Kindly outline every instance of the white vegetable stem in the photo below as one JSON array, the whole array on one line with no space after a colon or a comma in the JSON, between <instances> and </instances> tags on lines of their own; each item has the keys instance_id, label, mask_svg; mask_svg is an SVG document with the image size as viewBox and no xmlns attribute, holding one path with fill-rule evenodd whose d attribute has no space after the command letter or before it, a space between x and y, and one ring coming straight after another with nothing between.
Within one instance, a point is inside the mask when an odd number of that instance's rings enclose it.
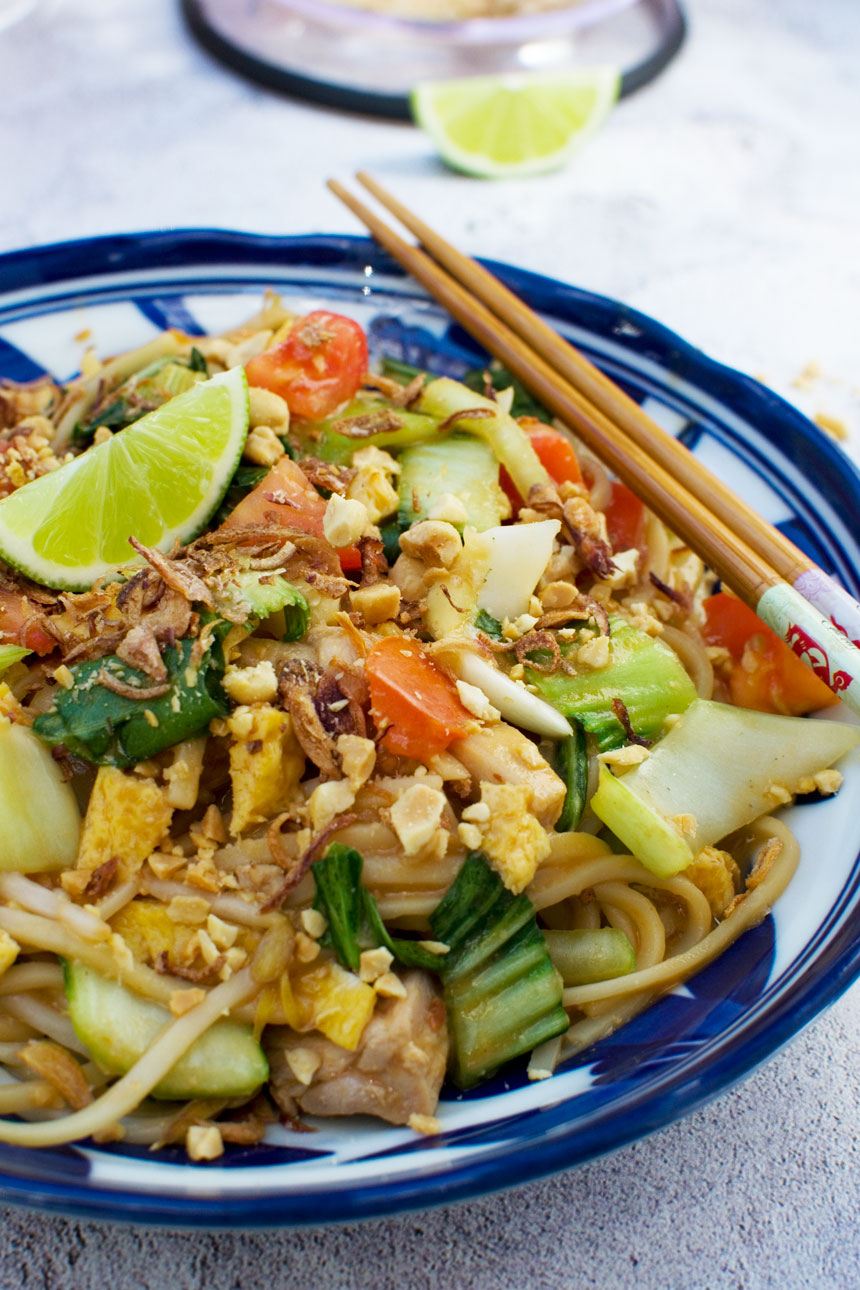
<instances>
[{"instance_id":1,"label":"white vegetable stem","mask_svg":"<svg viewBox=\"0 0 860 1290\"><path fill-rule=\"evenodd\" d=\"M445 662L459 678L480 688L505 721L526 730L554 739L567 738L571 733L570 725L561 714L542 699L528 691L522 683L514 680L470 649L465 648L445 653Z\"/></svg>"},{"instance_id":2,"label":"white vegetable stem","mask_svg":"<svg viewBox=\"0 0 860 1290\"><path fill-rule=\"evenodd\" d=\"M553 543L560 529L559 520L546 520L528 524L515 524L487 529L480 537L489 545L489 564L485 579L478 596L478 605L502 622L505 618L514 619L527 612L530 598L552 555Z\"/></svg>"},{"instance_id":3,"label":"white vegetable stem","mask_svg":"<svg viewBox=\"0 0 860 1290\"><path fill-rule=\"evenodd\" d=\"M456 422L456 428L467 431L489 442L500 463L505 466L519 493L526 500L533 485L546 485L552 482L522 427L496 402L474 392L459 382L443 377L430 382L422 393L418 410L440 420L446 420L456 414L480 409L482 414L477 418L464 416ZM491 412L491 416L482 415Z\"/></svg>"}]
</instances>

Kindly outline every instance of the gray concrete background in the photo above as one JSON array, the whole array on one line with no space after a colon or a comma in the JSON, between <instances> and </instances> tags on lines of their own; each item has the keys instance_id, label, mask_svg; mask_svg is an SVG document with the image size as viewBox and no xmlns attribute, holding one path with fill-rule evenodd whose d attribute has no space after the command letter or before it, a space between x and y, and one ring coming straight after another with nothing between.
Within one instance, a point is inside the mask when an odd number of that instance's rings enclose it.
<instances>
[{"instance_id":1,"label":"gray concrete background","mask_svg":"<svg viewBox=\"0 0 860 1290\"><path fill-rule=\"evenodd\" d=\"M564 173L523 183L483 184L444 173L421 135L409 127L342 116L256 91L210 62L189 40L170 0L46 0L29 19L0 34L0 249L101 232L195 224L273 232L356 231L351 219L323 190L322 180L366 165L465 249L497 256L620 298L656 316L725 361L761 376L809 411L843 418L852 455L860 456L858 349L860 164L860 6L850 0L690 0L691 38L681 59L658 84L616 109L599 138ZM790 1290L803 1286L853 1289L860 1283L860 1161L857 1147L860 993L857 986L788 1049L723 1098L647 1140L571 1173L456 1207L353 1226L280 1233L188 1234L87 1223L7 1209L0 1224L0 1286L53 1290L253 1290L257 1287L398 1288L633 1287L644 1290ZM799 391L791 381L813 359L822 375Z\"/></svg>"}]
</instances>

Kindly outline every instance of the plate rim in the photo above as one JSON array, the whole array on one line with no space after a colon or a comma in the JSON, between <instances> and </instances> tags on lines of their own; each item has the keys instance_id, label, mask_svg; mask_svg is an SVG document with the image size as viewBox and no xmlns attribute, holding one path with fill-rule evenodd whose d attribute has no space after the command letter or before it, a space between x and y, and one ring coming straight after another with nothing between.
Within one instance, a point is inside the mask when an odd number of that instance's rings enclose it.
<instances>
[{"instance_id":1,"label":"plate rim","mask_svg":"<svg viewBox=\"0 0 860 1290\"><path fill-rule=\"evenodd\" d=\"M553 1140L542 1140L539 1132L504 1148L502 1171L497 1153L456 1162L431 1174L371 1183L363 1181L336 1192L270 1193L251 1197L198 1194L160 1196L155 1192L89 1185L86 1176L57 1182L33 1163L28 1177L25 1153L0 1146L0 1200L68 1215L185 1228L267 1228L352 1221L450 1203L519 1185L613 1152L676 1121L729 1089L796 1036L860 976L860 941L846 944L844 917L833 937L798 974L802 992L774 1000L749 1032L710 1062L703 1078L681 1071L654 1090L634 1095L623 1111L601 1107L587 1126L562 1125ZM0 254L0 310L9 292L77 279L95 278L130 268L150 270L165 262L159 256L170 246L173 260L164 267L208 267L214 282L220 266L237 256L260 267L308 263L306 256L316 252L320 268L338 261L367 260L392 277L408 277L369 238L343 234L269 235L206 227L153 230L65 240ZM765 421L775 418L828 465L827 480L818 487L832 501L835 483L860 510L860 471L844 452L795 407L748 375L714 359L651 317L610 297L495 260L483 260L511 287L539 304L552 300L551 313L614 316L627 330L617 341L666 365L649 347L671 354L675 361L669 370L715 398L747 417L752 409ZM11 1156L25 1163L21 1174L6 1174L4 1166ZM848 908L860 905L856 892ZM851 570L860 585L860 567Z\"/></svg>"}]
</instances>

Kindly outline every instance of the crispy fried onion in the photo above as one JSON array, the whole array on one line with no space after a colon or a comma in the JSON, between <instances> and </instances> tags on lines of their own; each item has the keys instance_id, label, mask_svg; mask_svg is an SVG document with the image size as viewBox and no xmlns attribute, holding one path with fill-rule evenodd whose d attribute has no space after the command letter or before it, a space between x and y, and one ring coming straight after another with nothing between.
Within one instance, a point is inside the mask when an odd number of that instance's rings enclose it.
<instances>
[{"instance_id":1,"label":"crispy fried onion","mask_svg":"<svg viewBox=\"0 0 860 1290\"><path fill-rule=\"evenodd\" d=\"M117 647L116 652L117 656L132 667L143 672L156 682L161 683L167 679L167 670L159 650L157 639L150 626L143 624L138 624L130 630Z\"/></svg>"},{"instance_id":2,"label":"crispy fried onion","mask_svg":"<svg viewBox=\"0 0 860 1290\"><path fill-rule=\"evenodd\" d=\"M443 434L454 427L457 423L464 419L475 420L494 418L499 414L493 409L481 407L455 412L440 423L437 428L439 434Z\"/></svg>"},{"instance_id":3,"label":"crispy fried onion","mask_svg":"<svg viewBox=\"0 0 860 1290\"><path fill-rule=\"evenodd\" d=\"M312 695L309 690L300 686L290 686L284 696L285 706L291 718L294 733L306 757L325 775L332 779L340 774L334 738L324 728Z\"/></svg>"},{"instance_id":4,"label":"crispy fried onion","mask_svg":"<svg viewBox=\"0 0 860 1290\"><path fill-rule=\"evenodd\" d=\"M31 1040L20 1051L20 1060L35 1073L53 1085L74 1111L82 1109L93 1101L92 1090L78 1061L62 1046L50 1040Z\"/></svg>"},{"instance_id":5,"label":"crispy fried onion","mask_svg":"<svg viewBox=\"0 0 860 1290\"><path fill-rule=\"evenodd\" d=\"M613 713L623 728L628 741L643 747L650 747L653 741L637 735L633 729L627 707L621 699L616 696L611 701L611 706Z\"/></svg>"},{"instance_id":6,"label":"crispy fried onion","mask_svg":"<svg viewBox=\"0 0 860 1290\"><path fill-rule=\"evenodd\" d=\"M312 841L308 848L293 863L279 886L261 908L261 913L267 913L279 908L287 896L299 883L317 858L321 850L334 834L354 823L357 817L353 814L342 814L331 820ZM282 817L278 817L270 827L267 839L272 850L271 838L272 832Z\"/></svg>"},{"instance_id":7,"label":"crispy fried onion","mask_svg":"<svg viewBox=\"0 0 860 1290\"><path fill-rule=\"evenodd\" d=\"M690 610L692 601L689 593L671 587L667 584L654 573L649 571L649 579L655 588L673 602L685 610Z\"/></svg>"},{"instance_id":8,"label":"crispy fried onion","mask_svg":"<svg viewBox=\"0 0 860 1290\"><path fill-rule=\"evenodd\" d=\"M556 637L552 632L544 630L534 630L519 638L514 644L514 650L518 662L526 664L534 671L544 674L552 674L560 670L573 674L574 670L563 657ZM549 651L550 659L546 662L532 657L536 652Z\"/></svg>"},{"instance_id":9,"label":"crispy fried onion","mask_svg":"<svg viewBox=\"0 0 860 1290\"><path fill-rule=\"evenodd\" d=\"M418 373L404 386L395 380L376 373L368 373L365 377L363 383L364 388L376 390L380 392L394 405L407 408L420 396L425 384L425 377L423 373Z\"/></svg>"},{"instance_id":10,"label":"crispy fried onion","mask_svg":"<svg viewBox=\"0 0 860 1290\"><path fill-rule=\"evenodd\" d=\"M101 668L95 679L95 683L100 685L121 697L137 700L151 700L161 697L169 692L171 687L169 682L145 687L138 687L130 685L105 668Z\"/></svg>"},{"instance_id":11,"label":"crispy fried onion","mask_svg":"<svg viewBox=\"0 0 860 1290\"><path fill-rule=\"evenodd\" d=\"M573 496L563 501L554 485L534 485L529 492L527 504L533 510L559 520L562 525L562 530L584 564L598 579L607 579L615 570L610 545L601 537L600 523L597 514L584 498Z\"/></svg>"},{"instance_id":12,"label":"crispy fried onion","mask_svg":"<svg viewBox=\"0 0 860 1290\"><path fill-rule=\"evenodd\" d=\"M391 409L379 409L381 410L349 417L338 418L331 423L331 430L352 439L363 439L381 433L399 430L404 426L403 418Z\"/></svg>"},{"instance_id":13,"label":"crispy fried onion","mask_svg":"<svg viewBox=\"0 0 860 1290\"><path fill-rule=\"evenodd\" d=\"M318 665L306 660L292 660L282 668L279 678L279 689L284 706L291 716L295 735L306 756L325 775L332 778L340 775L340 761L336 748L336 738L342 734L355 734L365 737L367 729L365 709L369 701L367 683L362 673L346 664L340 664L323 672Z\"/></svg>"},{"instance_id":14,"label":"crispy fried onion","mask_svg":"<svg viewBox=\"0 0 860 1290\"><path fill-rule=\"evenodd\" d=\"M104 896L112 884L120 863L120 856L114 855L93 870L83 891L83 897L90 901L96 900Z\"/></svg>"},{"instance_id":15,"label":"crispy fried onion","mask_svg":"<svg viewBox=\"0 0 860 1290\"><path fill-rule=\"evenodd\" d=\"M133 536L128 538L130 544L162 578L167 586L181 595L190 603L196 601L212 609L214 605L211 591L193 569L183 562L169 558L155 548L146 547Z\"/></svg>"},{"instance_id":16,"label":"crispy fried onion","mask_svg":"<svg viewBox=\"0 0 860 1290\"><path fill-rule=\"evenodd\" d=\"M357 543L361 557L361 567L362 571L361 586L369 586L375 584L388 574L389 570L388 562L384 553L384 546L381 539L368 535L360 537Z\"/></svg>"},{"instance_id":17,"label":"crispy fried onion","mask_svg":"<svg viewBox=\"0 0 860 1290\"><path fill-rule=\"evenodd\" d=\"M323 461L313 456L302 458L297 463L308 480L314 487L325 490L331 493L343 494L357 474L357 468L342 466Z\"/></svg>"}]
</instances>

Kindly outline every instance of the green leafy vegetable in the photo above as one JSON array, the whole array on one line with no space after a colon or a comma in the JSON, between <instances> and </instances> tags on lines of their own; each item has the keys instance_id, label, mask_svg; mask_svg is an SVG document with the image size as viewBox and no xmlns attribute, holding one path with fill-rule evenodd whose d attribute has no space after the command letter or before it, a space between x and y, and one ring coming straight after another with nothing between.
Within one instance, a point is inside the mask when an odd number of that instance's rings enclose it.
<instances>
[{"instance_id":1,"label":"green leafy vegetable","mask_svg":"<svg viewBox=\"0 0 860 1290\"><path fill-rule=\"evenodd\" d=\"M558 833L577 830L585 808L588 783L588 761L585 731L575 719L571 723L573 732L570 738L559 741L556 752L556 770L566 787L566 794L561 814L555 826Z\"/></svg>"},{"instance_id":2,"label":"green leafy vegetable","mask_svg":"<svg viewBox=\"0 0 860 1290\"><path fill-rule=\"evenodd\" d=\"M380 534L383 545L383 552L390 567L394 564L401 554L399 542L401 533L405 530L396 519L381 525Z\"/></svg>"},{"instance_id":3,"label":"green leafy vegetable","mask_svg":"<svg viewBox=\"0 0 860 1290\"><path fill-rule=\"evenodd\" d=\"M250 571L238 576L239 593L243 602L249 606L253 617L260 621L278 613L282 616L276 631L283 641L299 640L307 632L310 616L310 609L307 599L301 591L286 580L282 575Z\"/></svg>"},{"instance_id":4,"label":"green leafy vegetable","mask_svg":"<svg viewBox=\"0 0 860 1290\"><path fill-rule=\"evenodd\" d=\"M32 652L29 649L11 644L0 644L0 675L9 668Z\"/></svg>"},{"instance_id":5,"label":"green leafy vegetable","mask_svg":"<svg viewBox=\"0 0 860 1290\"><path fill-rule=\"evenodd\" d=\"M364 948L383 946L403 965L439 971L443 957L422 948L416 941L392 938L385 927L373 897L362 884L363 857L357 850L335 842L328 849L325 857L311 867L317 889L313 906L327 918L328 927L322 942L333 948L341 962L355 972L359 969L360 952Z\"/></svg>"},{"instance_id":6,"label":"green leafy vegetable","mask_svg":"<svg viewBox=\"0 0 860 1290\"><path fill-rule=\"evenodd\" d=\"M167 671L166 692L147 698L135 698L116 692L100 682L102 678L132 690L151 691L153 680L113 655L72 666L73 686L57 691L52 709L36 718L32 729L47 745L61 744L71 753L96 764L126 767L152 757L162 750L204 731L212 719L225 714L229 706L220 684L224 668L222 650L216 638L195 667L190 663L194 640L186 639L164 651L163 658Z\"/></svg>"},{"instance_id":7,"label":"green leafy vegetable","mask_svg":"<svg viewBox=\"0 0 860 1290\"><path fill-rule=\"evenodd\" d=\"M483 609L479 609L475 617L475 624L476 629L495 639L500 641L504 639L503 634L502 623L487 611Z\"/></svg>"},{"instance_id":8,"label":"green leafy vegetable","mask_svg":"<svg viewBox=\"0 0 860 1290\"><path fill-rule=\"evenodd\" d=\"M500 525L505 498L499 486L499 464L491 447L480 439L463 435L451 435L439 440L409 447L399 455L401 470L398 487L400 499L398 517L401 524L407 526L429 517L445 495L454 495L463 506L466 516L465 522L480 532Z\"/></svg>"},{"instance_id":9,"label":"green leafy vegetable","mask_svg":"<svg viewBox=\"0 0 860 1290\"><path fill-rule=\"evenodd\" d=\"M568 1029L569 1021L562 1005L562 982L550 959L544 936L537 924L534 906L525 894L512 895L481 853L470 852L452 887L429 919L435 936L450 948L440 967L453 1044L453 1078L464 1088L483 1080L504 1063Z\"/></svg>"},{"instance_id":10,"label":"green leafy vegetable","mask_svg":"<svg viewBox=\"0 0 860 1290\"><path fill-rule=\"evenodd\" d=\"M192 347L189 359L189 369L194 372L199 372L208 377L209 374L207 360L197 347Z\"/></svg>"},{"instance_id":11,"label":"green leafy vegetable","mask_svg":"<svg viewBox=\"0 0 860 1290\"><path fill-rule=\"evenodd\" d=\"M565 986L575 986L613 979L631 972L636 968L635 949L625 933L611 926L592 929L548 930L543 933L554 965L560 973Z\"/></svg>"},{"instance_id":12,"label":"green leafy vegetable","mask_svg":"<svg viewBox=\"0 0 860 1290\"><path fill-rule=\"evenodd\" d=\"M600 752L622 746L629 738L613 706L613 700L621 700L636 736L651 739L661 736L667 716L684 712L697 696L694 685L675 653L667 645L630 624L618 615L610 617L611 655L607 666L572 675L559 671L549 674L526 668L526 681L536 687L538 693L570 720L574 719L595 736ZM576 651L579 641L562 644L562 653L566 656Z\"/></svg>"},{"instance_id":13,"label":"green leafy vegetable","mask_svg":"<svg viewBox=\"0 0 860 1290\"><path fill-rule=\"evenodd\" d=\"M328 462L343 465L348 464L358 449L371 445L396 452L405 447L438 439L439 419L399 407L392 407L389 401L380 396L361 394L333 417L317 423L313 427L313 435L298 443L300 456L311 455ZM357 439L341 433L336 428L338 421L361 416L375 416L392 412L400 424Z\"/></svg>"}]
</instances>

